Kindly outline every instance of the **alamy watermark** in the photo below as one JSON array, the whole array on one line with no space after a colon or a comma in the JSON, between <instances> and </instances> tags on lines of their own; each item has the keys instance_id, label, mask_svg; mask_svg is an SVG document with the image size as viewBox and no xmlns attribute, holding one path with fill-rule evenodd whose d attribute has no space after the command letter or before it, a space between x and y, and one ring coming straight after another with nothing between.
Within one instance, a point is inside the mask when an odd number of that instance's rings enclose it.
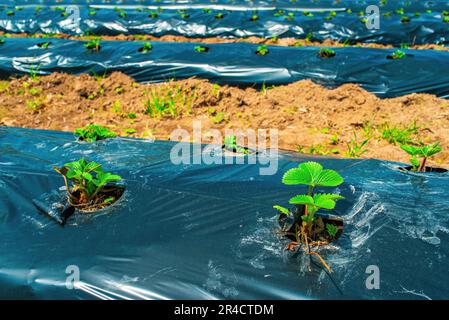
<instances>
[{"instance_id":1,"label":"alamy watermark","mask_svg":"<svg viewBox=\"0 0 449 320\"><path fill-rule=\"evenodd\" d=\"M365 20L366 18L365 24L368 30L376 30L380 29L380 10L378 6L374 5L370 5L365 9L366 16Z\"/></svg>"},{"instance_id":2,"label":"alamy watermark","mask_svg":"<svg viewBox=\"0 0 449 320\"><path fill-rule=\"evenodd\" d=\"M180 141L171 148L170 157L171 162L176 165L201 164L211 165L212 164L260 164L259 175L273 175L277 173L278 167L278 129L258 129L257 131L252 129L224 129L224 137L219 129L208 129L206 134L210 137L209 142L206 146L202 146L203 136L201 121L193 121L192 126L192 135L186 129L177 129L172 132L169 140ZM226 156L226 151L223 151L221 147L226 136L236 136L237 145L242 146L248 146L250 153L244 156ZM190 145L190 141L196 142Z\"/></svg>"},{"instance_id":3,"label":"alamy watermark","mask_svg":"<svg viewBox=\"0 0 449 320\"><path fill-rule=\"evenodd\" d=\"M368 290L371 290L376 289L376 290L380 289L380 270L378 266L376 265L370 265L366 267L365 273L370 275L366 278L365 285Z\"/></svg>"},{"instance_id":4,"label":"alamy watermark","mask_svg":"<svg viewBox=\"0 0 449 320\"><path fill-rule=\"evenodd\" d=\"M68 290L70 290L77 289L80 281L80 270L78 266L76 265L70 265L66 267L65 272L68 276L66 278L65 285Z\"/></svg>"}]
</instances>

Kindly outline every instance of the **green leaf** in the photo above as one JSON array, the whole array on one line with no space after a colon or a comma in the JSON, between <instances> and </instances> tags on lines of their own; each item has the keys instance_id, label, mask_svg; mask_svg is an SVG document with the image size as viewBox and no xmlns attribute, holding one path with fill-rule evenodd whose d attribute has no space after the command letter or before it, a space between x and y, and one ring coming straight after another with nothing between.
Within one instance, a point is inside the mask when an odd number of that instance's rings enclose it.
<instances>
[{"instance_id":1,"label":"green leaf","mask_svg":"<svg viewBox=\"0 0 449 320\"><path fill-rule=\"evenodd\" d=\"M70 179L71 179L77 176L78 174L79 176L79 172L78 172L75 170L70 170L66 173L66 177Z\"/></svg>"},{"instance_id":2,"label":"green leaf","mask_svg":"<svg viewBox=\"0 0 449 320\"><path fill-rule=\"evenodd\" d=\"M430 157L442 151L442 148L439 146L439 142L435 142L434 144L426 146L422 149L422 152L421 152L424 157Z\"/></svg>"},{"instance_id":3,"label":"green leaf","mask_svg":"<svg viewBox=\"0 0 449 320\"><path fill-rule=\"evenodd\" d=\"M327 169L323 170L319 176L315 181L315 186L319 186L334 187L339 185L343 183L344 181L340 174L333 170Z\"/></svg>"},{"instance_id":4,"label":"green leaf","mask_svg":"<svg viewBox=\"0 0 449 320\"><path fill-rule=\"evenodd\" d=\"M336 200L341 199L344 197L334 194L315 194L313 198L316 207L330 210L335 208L336 202Z\"/></svg>"},{"instance_id":5,"label":"green leaf","mask_svg":"<svg viewBox=\"0 0 449 320\"><path fill-rule=\"evenodd\" d=\"M96 172L100 167L101 169L101 164L94 162L90 162L85 166L84 171L87 172Z\"/></svg>"},{"instance_id":6,"label":"green leaf","mask_svg":"<svg viewBox=\"0 0 449 320\"><path fill-rule=\"evenodd\" d=\"M328 169L324 170L320 163L314 162L307 162L299 164L298 168L294 168L287 171L282 178L282 182L287 185L303 184L315 187L316 186L337 186L344 182L343 178L335 171Z\"/></svg>"},{"instance_id":7,"label":"green leaf","mask_svg":"<svg viewBox=\"0 0 449 320\"><path fill-rule=\"evenodd\" d=\"M91 174L87 172L83 172L82 175L82 177L88 181L91 181L93 178Z\"/></svg>"},{"instance_id":8,"label":"green leaf","mask_svg":"<svg viewBox=\"0 0 449 320\"><path fill-rule=\"evenodd\" d=\"M328 223L327 225L326 223L326 228L328 233L333 237L335 237L338 232L339 229L338 226L333 225Z\"/></svg>"},{"instance_id":9,"label":"green leaf","mask_svg":"<svg viewBox=\"0 0 449 320\"><path fill-rule=\"evenodd\" d=\"M420 149L410 145L401 145L400 148L409 154L409 155L414 156L418 154L419 150Z\"/></svg>"},{"instance_id":10,"label":"green leaf","mask_svg":"<svg viewBox=\"0 0 449 320\"><path fill-rule=\"evenodd\" d=\"M287 216L291 215L291 212L286 208L278 205L274 205L273 208L279 211L281 215L282 214L287 215Z\"/></svg>"},{"instance_id":11,"label":"green leaf","mask_svg":"<svg viewBox=\"0 0 449 320\"><path fill-rule=\"evenodd\" d=\"M292 197L289 201L290 204L294 204L296 205L300 204L307 205L314 205L314 200L311 196L305 195L299 195Z\"/></svg>"}]
</instances>

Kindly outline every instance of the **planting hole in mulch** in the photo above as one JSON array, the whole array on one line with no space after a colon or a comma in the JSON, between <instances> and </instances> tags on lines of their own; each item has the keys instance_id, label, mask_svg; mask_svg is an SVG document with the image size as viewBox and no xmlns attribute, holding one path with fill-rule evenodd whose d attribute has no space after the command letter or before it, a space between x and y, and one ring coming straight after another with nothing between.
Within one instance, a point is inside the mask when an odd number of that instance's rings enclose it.
<instances>
[{"instance_id":1,"label":"planting hole in mulch","mask_svg":"<svg viewBox=\"0 0 449 320\"><path fill-rule=\"evenodd\" d=\"M340 237L343 232L343 219L340 217L335 215L320 213L315 213L316 221L312 230L312 240L316 242L323 242L330 243L336 241ZM300 228L302 223L301 217L304 215L305 209L305 205L298 205L293 209L291 211L291 215L279 215L278 221L282 231L282 235L292 241L296 241L298 240L296 236L297 232ZM328 232L326 232L326 225L329 224L333 225L339 229L334 237L330 236Z\"/></svg>"},{"instance_id":2,"label":"planting hole in mulch","mask_svg":"<svg viewBox=\"0 0 449 320\"><path fill-rule=\"evenodd\" d=\"M442 168L426 166L425 168L425 171L415 171L411 170L414 168L412 166L409 166L405 167L399 167L400 172L401 171L419 173L445 173L449 170Z\"/></svg>"}]
</instances>

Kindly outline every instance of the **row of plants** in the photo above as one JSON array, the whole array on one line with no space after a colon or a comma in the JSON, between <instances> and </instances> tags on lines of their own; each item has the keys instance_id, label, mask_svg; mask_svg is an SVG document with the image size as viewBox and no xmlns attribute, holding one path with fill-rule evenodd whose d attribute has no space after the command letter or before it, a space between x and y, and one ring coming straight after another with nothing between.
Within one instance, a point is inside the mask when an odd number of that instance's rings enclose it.
<instances>
[{"instance_id":1,"label":"row of plants","mask_svg":"<svg viewBox=\"0 0 449 320\"><path fill-rule=\"evenodd\" d=\"M317 16L328 22L338 16L355 14L363 19L366 19L364 11L354 12L350 9L342 12L338 11L315 11L313 12L301 10L295 11L288 11L281 9L275 9L272 13L272 17L281 18L287 21L291 21L298 16L308 17L308 18ZM423 12L412 12L407 14L405 8L399 8L392 11L387 11L382 13L383 17L389 18L395 15L400 16L400 21L404 23L410 22L411 17L418 17L425 15L439 19L438 16L443 19L444 22L448 22L449 12L445 10L441 12L437 12L427 9ZM227 16L232 17L232 11L219 11L206 8L198 10L188 10L184 9L174 10L169 10L171 15L178 16L183 19L189 19L192 11L196 14L200 12L208 16L212 16L218 20L222 19ZM126 10L115 6L114 10L118 18L126 19L129 14L141 14L153 19L159 18L162 13L168 11L160 7L156 9L141 8L137 8L133 10ZM43 10L56 12L60 12L59 15L65 18L70 16L65 7L59 6L51 8L36 6L34 11L36 16L39 16ZM25 8L18 6L14 7L1 7L0 11L5 11L5 14L10 17L14 16L16 12L22 11ZM260 20L259 12L256 10L249 14L247 20L254 22ZM87 15L91 17L95 17L100 8L94 7L89 7ZM143 18L138 17L140 21Z\"/></svg>"},{"instance_id":2,"label":"row of plants","mask_svg":"<svg viewBox=\"0 0 449 320\"><path fill-rule=\"evenodd\" d=\"M85 43L84 46L87 50L94 52L99 52L101 49L101 38L94 38ZM336 56L335 50L328 48L320 48L316 54L322 58L331 58ZM386 56L387 59L403 59L408 55L402 50L398 49L391 54ZM267 45L259 45L256 49L255 54L263 56L268 55L270 51ZM144 42L137 52L144 53L150 53L153 49L153 45L149 42ZM200 53L205 53L210 51L210 47L203 45L193 45L193 51ZM49 49L51 44L50 40L37 44L38 47L44 49ZM0 37L0 45L5 43L5 39Z\"/></svg>"}]
</instances>

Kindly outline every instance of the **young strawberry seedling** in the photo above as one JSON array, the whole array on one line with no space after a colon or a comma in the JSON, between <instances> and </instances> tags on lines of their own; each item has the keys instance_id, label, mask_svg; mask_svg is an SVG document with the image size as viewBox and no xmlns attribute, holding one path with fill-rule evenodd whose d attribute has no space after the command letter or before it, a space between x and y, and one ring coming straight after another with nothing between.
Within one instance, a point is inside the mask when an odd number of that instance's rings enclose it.
<instances>
[{"instance_id":1,"label":"young strawberry seedling","mask_svg":"<svg viewBox=\"0 0 449 320\"><path fill-rule=\"evenodd\" d=\"M38 47L44 49L48 49L49 45L52 43L50 42L45 42L37 44Z\"/></svg>"},{"instance_id":2,"label":"young strawberry seedling","mask_svg":"<svg viewBox=\"0 0 449 320\"><path fill-rule=\"evenodd\" d=\"M151 12L150 13L148 17L151 18L153 18L154 19L159 17L159 14L157 12L153 11Z\"/></svg>"},{"instance_id":3,"label":"young strawberry seedling","mask_svg":"<svg viewBox=\"0 0 449 320\"><path fill-rule=\"evenodd\" d=\"M410 160L411 166L410 170L416 172L430 172L434 171L433 168L426 166L427 160L431 157L442 151L442 149L439 145L439 142L436 142L430 145L416 147L411 145L400 145L401 149L408 153L411 157ZM421 162L418 158L422 158Z\"/></svg>"},{"instance_id":4,"label":"young strawberry seedling","mask_svg":"<svg viewBox=\"0 0 449 320\"><path fill-rule=\"evenodd\" d=\"M250 153L250 150L248 148L242 147L237 145L237 137L234 135L230 135L232 136L226 136L224 139L223 149L237 153L248 154Z\"/></svg>"},{"instance_id":5,"label":"young strawberry seedling","mask_svg":"<svg viewBox=\"0 0 449 320\"><path fill-rule=\"evenodd\" d=\"M225 14L221 13L217 13L215 16L215 19L219 20L220 19L224 18Z\"/></svg>"},{"instance_id":6,"label":"young strawberry seedling","mask_svg":"<svg viewBox=\"0 0 449 320\"><path fill-rule=\"evenodd\" d=\"M391 59L395 60L402 59L406 57L406 53L404 51L400 50L396 50L392 55L388 55L387 58L387 59Z\"/></svg>"},{"instance_id":7,"label":"young strawberry seedling","mask_svg":"<svg viewBox=\"0 0 449 320\"><path fill-rule=\"evenodd\" d=\"M297 208L292 212L286 208L278 205L273 207L279 211L282 218L286 218L286 216L294 216L293 225L288 227L287 234L293 234L295 240L288 245L288 249L305 246L306 253L312 255L317 255L325 267L330 271L329 267L317 252L310 251L312 247L328 244L336 239L339 232L341 233L342 229L341 220L329 219L325 215L321 215L317 212L322 209L331 210L335 208L337 200L344 198L341 195L332 193L314 193L315 187L336 187L343 183L344 179L335 170L324 169L321 164L314 162L306 162L298 165L298 167L289 170L283 175L282 182L286 185L297 185L299 184L307 186L307 193L294 196L288 201Z\"/></svg>"},{"instance_id":8,"label":"young strawberry seedling","mask_svg":"<svg viewBox=\"0 0 449 320\"><path fill-rule=\"evenodd\" d=\"M96 38L89 41L85 44L84 45L88 50L95 51L100 51L101 47L101 40L100 38Z\"/></svg>"},{"instance_id":9,"label":"young strawberry seedling","mask_svg":"<svg viewBox=\"0 0 449 320\"><path fill-rule=\"evenodd\" d=\"M194 47L194 51L201 53L206 52L210 51L209 50L209 48L205 46L199 45Z\"/></svg>"},{"instance_id":10,"label":"young strawberry seedling","mask_svg":"<svg viewBox=\"0 0 449 320\"><path fill-rule=\"evenodd\" d=\"M261 55L263 56L268 54L269 52L269 50L266 45L262 45L258 46L256 50L256 54Z\"/></svg>"},{"instance_id":11,"label":"young strawberry seedling","mask_svg":"<svg viewBox=\"0 0 449 320\"><path fill-rule=\"evenodd\" d=\"M90 142L107 139L108 138L112 138L116 137L116 134L108 129L100 125L93 124L89 124L84 127L81 128L77 128L74 133L75 135L79 136L79 139L83 141Z\"/></svg>"},{"instance_id":12,"label":"young strawberry seedling","mask_svg":"<svg viewBox=\"0 0 449 320\"><path fill-rule=\"evenodd\" d=\"M321 48L318 53L318 56L322 58L330 58L335 56L336 54L336 52L334 50L326 48Z\"/></svg>"},{"instance_id":13,"label":"young strawberry seedling","mask_svg":"<svg viewBox=\"0 0 449 320\"><path fill-rule=\"evenodd\" d=\"M256 22L255 21L259 20L259 15L258 17L257 13L255 13L250 17L250 21Z\"/></svg>"},{"instance_id":14,"label":"young strawberry seedling","mask_svg":"<svg viewBox=\"0 0 449 320\"><path fill-rule=\"evenodd\" d=\"M409 23L411 20L409 16L402 16L400 20L401 23Z\"/></svg>"},{"instance_id":15,"label":"young strawberry seedling","mask_svg":"<svg viewBox=\"0 0 449 320\"><path fill-rule=\"evenodd\" d=\"M141 48L140 47L138 51L142 53L147 53L151 51L153 47L152 47L151 43L147 42L145 42Z\"/></svg>"},{"instance_id":16,"label":"young strawberry seedling","mask_svg":"<svg viewBox=\"0 0 449 320\"><path fill-rule=\"evenodd\" d=\"M113 184L123 179L118 175L104 172L101 164L94 162L88 162L83 158L80 160L64 164L61 168L54 167L55 171L63 176L64 181L67 193L67 198L70 205L84 212L89 212L101 209L110 205L117 201L123 193L123 188L119 188Z\"/></svg>"}]
</instances>

